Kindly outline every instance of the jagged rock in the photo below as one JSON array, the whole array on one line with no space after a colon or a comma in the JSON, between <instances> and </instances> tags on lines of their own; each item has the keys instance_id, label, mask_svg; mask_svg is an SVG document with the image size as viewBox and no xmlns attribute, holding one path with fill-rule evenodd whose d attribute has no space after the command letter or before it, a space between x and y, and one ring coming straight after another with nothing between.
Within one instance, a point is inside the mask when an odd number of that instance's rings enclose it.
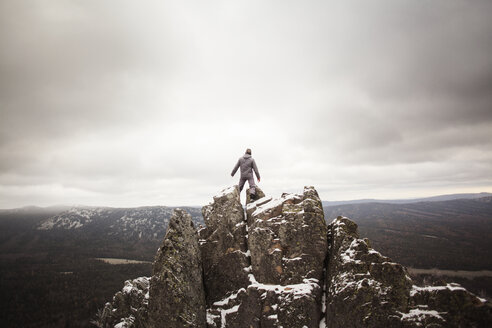
<instances>
[{"instance_id":1,"label":"jagged rock","mask_svg":"<svg viewBox=\"0 0 492 328\"><path fill-rule=\"evenodd\" d=\"M153 275L150 282L149 315L150 326L171 328L180 327L206 327L205 304L205 293L203 288L201 255L198 244L198 236L193 224L191 217L188 213L177 208L173 213L162 245L158 251L153 266Z\"/></svg>"},{"instance_id":2,"label":"jagged rock","mask_svg":"<svg viewBox=\"0 0 492 328\"><path fill-rule=\"evenodd\" d=\"M326 302L326 327L380 327L385 325L394 326L400 321L397 311L404 312L407 307L407 296L412 286L410 278L403 267L395 263L370 248L364 240L360 239L357 230L357 225L353 222L346 218L339 217L330 224L329 229L330 254L328 260L326 286L327 293Z\"/></svg>"},{"instance_id":3,"label":"jagged rock","mask_svg":"<svg viewBox=\"0 0 492 328\"><path fill-rule=\"evenodd\" d=\"M303 195L285 194L281 197L258 207L251 215L248 244L251 254L252 271L258 282L284 285L302 283L304 279L314 278L322 281L323 265L326 257L327 247L327 228L324 218L321 201L313 187L305 187Z\"/></svg>"},{"instance_id":4,"label":"jagged rock","mask_svg":"<svg viewBox=\"0 0 492 328\"><path fill-rule=\"evenodd\" d=\"M318 327L321 316L321 306L323 269L327 248L327 229L320 199L313 187L305 187L303 195L285 194L274 200L264 197L247 205L248 221L248 245L251 257L251 267L242 269L250 272L248 285L228 294L222 299L213 303L208 310L208 319L209 327L304 327Z\"/></svg>"},{"instance_id":5,"label":"jagged rock","mask_svg":"<svg viewBox=\"0 0 492 328\"><path fill-rule=\"evenodd\" d=\"M138 288L127 296L124 291L116 294L113 303L107 304L97 324L102 327L117 325L124 327L229 327L251 328L280 327L287 328L362 327L492 327L491 305L455 284L443 286L419 287L414 285L405 268L372 249L368 240L359 238L356 224L347 218L338 217L328 227L324 220L321 202L314 187L305 187L302 195L284 194L279 198L263 197L246 205L246 215L240 202L238 188L235 186L224 190L201 210L207 226L199 230L199 239L189 216L183 211L175 211L154 265L154 273L149 287ZM149 289L148 309L145 288Z\"/></svg>"},{"instance_id":6,"label":"jagged rock","mask_svg":"<svg viewBox=\"0 0 492 328\"><path fill-rule=\"evenodd\" d=\"M98 314L98 318L92 322L95 326L107 328L116 326L124 328L144 327L148 319L149 277L140 277L133 280L126 280L123 289L115 294L112 303L108 302Z\"/></svg>"},{"instance_id":7,"label":"jagged rock","mask_svg":"<svg viewBox=\"0 0 492 328\"><path fill-rule=\"evenodd\" d=\"M444 286L413 287L410 293L410 302L411 308L409 314L405 314L405 321L413 322L418 314L422 315L422 313L426 316L426 320L432 319L434 322L438 322L444 327L490 327L492 322L492 317L490 304L472 294L458 284L451 283Z\"/></svg>"},{"instance_id":8,"label":"jagged rock","mask_svg":"<svg viewBox=\"0 0 492 328\"><path fill-rule=\"evenodd\" d=\"M210 305L214 302L224 298L226 294L234 292L241 288L246 287L249 283L247 273L244 269L249 266L249 261L247 251L247 226L245 220L244 211L239 199L239 191L237 186L225 189L214 197L212 203L202 208L203 217L207 227L199 230L200 240L200 247L203 263L204 282L207 298L207 304Z\"/></svg>"},{"instance_id":9,"label":"jagged rock","mask_svg":"<svg viewBox=\"0 0 492 328\"><path fill-rule=\"evenodd\" d=\"M414 286L404 267L383 256L371 248L365 240L359 238L356 224L347 218L339 217L329 225L329 233L328 237L330 250L327 268L326 291L326 327L421 327L482 327L479 315L482 315L483 321L490 323L490 309L484 306L484 302L462 288L455 286L451 288L446 286L421 288Z\"/></svg>"},{"instance_id":10,"label":"jagged rock","mask_svg":"<svg viewBox=\"0 0 492 328\"><path fill-rule=\"evenodd\" d=\"M246 289L242 289L222 300L214 303L207 311L207 319L208 327L282 327L286 328L305 327L318 327L319 325L321 311L320 304L321 299L317 299L321 293L321 289L317 280L313 279L306 279L304 283L284 286L280 285L260 284L251 275L251 283Z\"/></svg>"}]
</instances>

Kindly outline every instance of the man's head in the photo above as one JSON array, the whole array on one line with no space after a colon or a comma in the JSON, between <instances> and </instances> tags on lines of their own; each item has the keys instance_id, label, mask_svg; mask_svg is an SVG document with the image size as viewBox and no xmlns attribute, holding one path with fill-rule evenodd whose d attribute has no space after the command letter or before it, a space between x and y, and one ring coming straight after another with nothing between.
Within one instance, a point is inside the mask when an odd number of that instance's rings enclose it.
<instances>
[{"instance_id":1,"label":"man's head","mask_svg":"<svg viewBox=\"0 0 492 328\"><path fill-rule=\"evenodd\" d=\"M246 155L247 154L251 155L251 149L248 148L246 151Z\"/></svg>"}]
</instances>

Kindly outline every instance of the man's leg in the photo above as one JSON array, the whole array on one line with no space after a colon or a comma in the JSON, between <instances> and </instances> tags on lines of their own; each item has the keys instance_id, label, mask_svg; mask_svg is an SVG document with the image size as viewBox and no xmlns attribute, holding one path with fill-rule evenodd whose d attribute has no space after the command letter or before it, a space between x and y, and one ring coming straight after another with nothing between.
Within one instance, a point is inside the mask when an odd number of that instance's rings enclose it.
<instances>
[{"instance_id":1,"label":"man's leg","mask_svg":"<svg viewBox=\"0 0 492 328\"><path fill-rule=\"evenodd\" d=\"M250 194L255 195L255 184L254 179L255 178L251 177L247 179L249 180L248 181L250 189Z\"/></svg>"},{"instance_id":2,"label":"man's leg","mask_svg":"<svg viewBox=\"0 0 492 328\"><path fill-rule=\"evenodd\" d=\"M247 179L245 178L240 178L239 185L239 191L241 192Z\"/></svg>"}]
</instances>

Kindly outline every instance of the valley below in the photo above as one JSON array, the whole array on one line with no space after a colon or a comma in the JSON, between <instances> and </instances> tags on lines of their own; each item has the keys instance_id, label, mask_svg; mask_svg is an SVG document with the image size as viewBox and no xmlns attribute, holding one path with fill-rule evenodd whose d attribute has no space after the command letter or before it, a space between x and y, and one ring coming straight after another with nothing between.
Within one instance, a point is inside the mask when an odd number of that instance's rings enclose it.
<instances>
[{"instance_id":1,"label":"valley below","mask_svg":"<svg viewBox=\"0 0 492 328\"><path fill-rule=\"evenodd\" d=\"M0 211L0 287L2 291L0 302L2 325L6 327L89 327L97 312L123 285L125 280L151 275L154 256L164 237L172 210L168 207L150 207L129 209L101 208L64 208L29 208ZM484 198L395 204L373 202L324 206L325 218L328 223L340 215L349 217L358 224L361 237L368 238L373 248L407 267L413 278L420 284L432 284L446 282L457 282L482 298L490 299L492 295L492 197ZM185 208L192 216L195 226L203 224L200 207Z\"/></svg>"}]
</instances>

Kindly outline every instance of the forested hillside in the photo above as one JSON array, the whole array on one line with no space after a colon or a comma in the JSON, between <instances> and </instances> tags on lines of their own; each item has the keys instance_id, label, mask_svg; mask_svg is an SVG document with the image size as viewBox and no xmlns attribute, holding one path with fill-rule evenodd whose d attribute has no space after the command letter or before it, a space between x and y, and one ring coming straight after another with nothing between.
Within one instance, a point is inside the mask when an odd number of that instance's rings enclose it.
<instances>
[{"instance_id":1,"label":"forested hillside","mask_svg":"<svg viewBox=\"0 0 492 328\"><path fill-rule=\"evenodd\" d=\"M437 202L425 202L406 204L367 203L325 207L325 215L328 220L339 215L350 217L359 225L361 235L369 238L376 248L387 255L407 266L422 268L434 268L460 270L492 270L492 264L492 197L476 199L465 199Z\"/></svg>"},{"instance_id":2,"label":"forested hillside","mask_svg":"<svg viewBox=\"0 0 492 328\"><path fill-rule=\"evenodd\" d=\"M167 207L120 208L60 207L43 208L31 207L21 209L0 211L0 286L2 293L0 300L0 311L6 327L86 327L98 308L123 286L125 280L151 274L151 262L164 236L172 209ZM492 196L478 199L464 199L404 204L364 203L330 206L324 206L325 220L329 223L339 215L348 216L359 225L361 237L367 237L371 240L372 246L396 261L413 268L434 268L454 270L492 270ZM481 277L473 279L437 277L459 282L483 297L489 297L492 293L492 277ZM113 265L100 261L95 258L119 258L145 261L144 263ZM185 208L191 214L196 225L203 223L200 207ZM432 281L436 276L421 276L420 280Z\"/></svg>"},{"instance_id":3,"label":"forested hillside","mask_svg":"<svg viewBox=\"0 0 492 328\"><path fill-rule=\"evenodd\" d=\"M99 308L119 289L128 278L151 275L151 262L164 236L172 209L167 207L117 208L62 207L44 208L31 207L21 209L0 211L0 289L2 293L0 300L0 315L3 319L2 324L6 327L87 327ZM145 263L111 265L95 258L117 258L141 260ZM202 222L200 208L185 208L191 213L196 224Z\"/></svg>"}]
</instances>

